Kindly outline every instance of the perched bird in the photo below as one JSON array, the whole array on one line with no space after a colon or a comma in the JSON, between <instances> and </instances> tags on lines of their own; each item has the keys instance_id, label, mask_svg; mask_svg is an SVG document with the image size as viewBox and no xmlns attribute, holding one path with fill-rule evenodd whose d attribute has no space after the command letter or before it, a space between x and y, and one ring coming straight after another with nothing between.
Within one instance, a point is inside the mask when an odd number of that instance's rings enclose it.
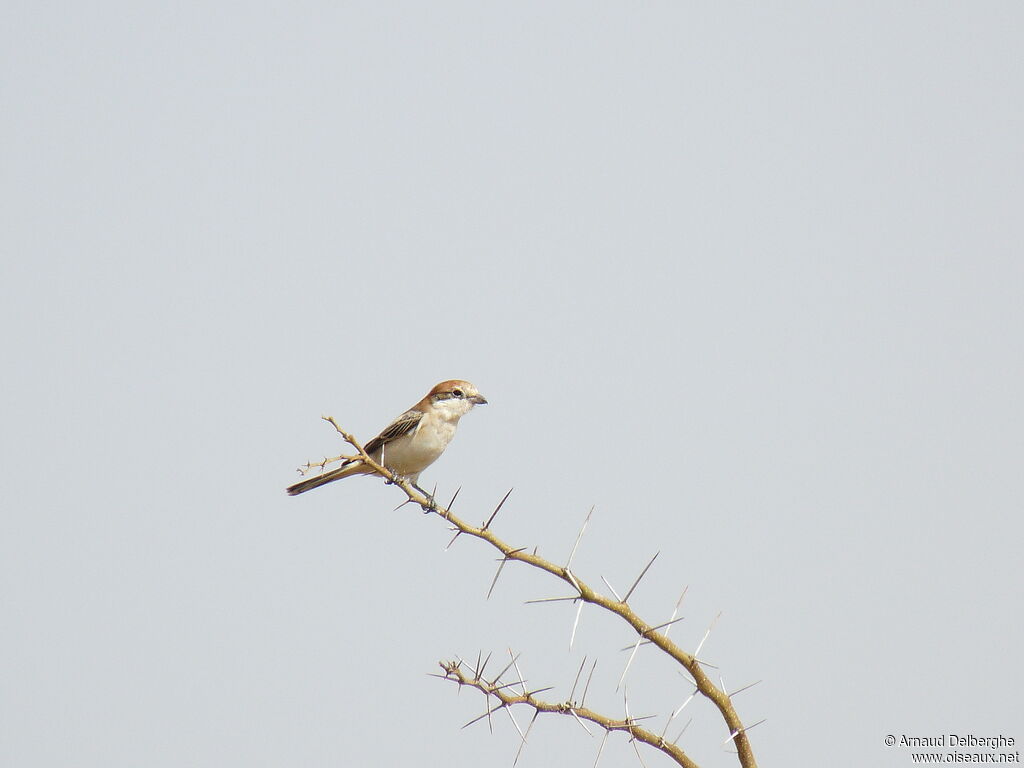
<instances>
[{"instance_id":1,"label":"perched bird","mask_svg":"<svg viewBox=\"0 0 1024 768\"><path fill-rule=\"evenodd\" d=\"M469 381L449 380L438 384L418 403L399 416L378 435L364 446L366 451L377 463L385 466L415 485L421 473L440 457L455 434L460 418L477 405L487 404L486 400ZM360 460L351 460L336 469L299 482L285 489L289 495L297 495L330 482L356 474L372 474L374 470Z\"/></svg>"}]
</instances>

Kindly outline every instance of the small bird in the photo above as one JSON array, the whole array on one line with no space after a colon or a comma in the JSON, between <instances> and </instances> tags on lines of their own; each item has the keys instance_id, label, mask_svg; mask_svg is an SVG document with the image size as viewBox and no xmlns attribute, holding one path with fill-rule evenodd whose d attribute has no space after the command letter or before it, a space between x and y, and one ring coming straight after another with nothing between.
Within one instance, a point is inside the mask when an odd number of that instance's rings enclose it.
<instances>
[{"instance_id":1,"label":"small bird","mask_svg":"<svg viewBox=\"0 0 1024 768\"><path fill-rule=\"evenodd\" d=\"M455 434L460 418L474 407L488 402L471 383L463 380L447 380L438 384L418 403L399 416L378 435L365 445L366 452L379 464L386 466L398 475L407 479L415 486L420 474L440 457ZM375 471L359 459L347 461L337 469L299 482L285 489L289 495L297 495L330 482L358 474L371 474Z\"/></svg>"}]
</instances>

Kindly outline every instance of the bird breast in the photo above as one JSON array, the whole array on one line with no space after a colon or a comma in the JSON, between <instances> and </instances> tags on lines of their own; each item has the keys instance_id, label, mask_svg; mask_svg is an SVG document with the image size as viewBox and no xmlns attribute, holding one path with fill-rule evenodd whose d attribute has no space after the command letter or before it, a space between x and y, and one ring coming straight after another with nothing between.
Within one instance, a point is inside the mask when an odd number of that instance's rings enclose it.
<instances>
[{"instance_id":1,"label":"bird breast","mask_svg":"<svg viewBox=\"0 0 1024 768\"><path fill-rule=\"evenodd\" d=\"M457 424L442 419L423 419L414 431L385 445L383 460L392 469L402 475L414 475L421 472L441 455L454 435Z\"/></svg>"}]
</instances>

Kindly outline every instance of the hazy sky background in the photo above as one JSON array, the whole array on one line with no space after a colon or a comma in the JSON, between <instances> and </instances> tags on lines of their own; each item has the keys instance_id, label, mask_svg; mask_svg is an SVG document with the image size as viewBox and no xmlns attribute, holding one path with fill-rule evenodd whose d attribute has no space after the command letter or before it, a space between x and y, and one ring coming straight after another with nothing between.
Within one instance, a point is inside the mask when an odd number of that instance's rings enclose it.
<instances>
[{"instance_id":1,"label":"hazy sky background","mask_svg":"<svg viewBox=\"0 0 1024 768\"><path fill-rule=\"evenodd\" d=\"M583 656L600 658L588 702L619 716L627 628L587 608L570 653L571 605L523 605L523 600L566 593L540 574L509 566L488 602L493 552L468 539L443 552L450 535L438 518L403 508L399 491L362 477L293 499L283 493L299 463L343 450L321 413L368 439L442 378L470 378L491 401L465 418L454 445L422 478L445 500L462 485L456 511L478 522L515 486L494 527L511 542L563 562L591 504L596 510L575 561L582 578L626 588L654 552L662 552L633 600L650 622L664 621L688 584L675 639L692 651L717 613L723 614L701 653L731 689L764 680L735 699L757 754L762 766L910 766L909 751L884 747L886 734L1023 735L1022 504L1024 62L1020 3L114 3L7 2L0 13L0 116L3 392L0 679L0 765L117 768L198 766L511 765L519 739L506 717L459 730L483 710L482 697L428 677L439 659L515 649L529 682L564 700ZM659 730L690 690L674 669L645 648L628 675L629 707ZM538 720L520 766L592 766L599 743L568 717ZM737 765L716 710L695 700L681 745L705 768ZM601 765L639 765L622 736L610 740ZM645 749L648 767L669 762Z\"/></svg>"}]
</instances>

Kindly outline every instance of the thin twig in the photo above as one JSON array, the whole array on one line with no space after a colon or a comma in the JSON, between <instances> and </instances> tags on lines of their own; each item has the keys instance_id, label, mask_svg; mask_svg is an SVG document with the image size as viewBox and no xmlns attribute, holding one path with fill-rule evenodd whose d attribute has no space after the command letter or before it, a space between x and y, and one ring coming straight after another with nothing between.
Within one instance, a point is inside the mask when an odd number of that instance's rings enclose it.
<instances>
[{"instance_id":1,"label":"thin twig","mask_svg":"<svg viewBox=\"0 0 1024 768\"><path fill-rule=\"evenodd\" d=\"M627 715L625 719L611 718L584 707L562 702L551 702L539 699L536 695L540 690L530 692L524 695L498 689L486 682L466 674L457 662L440 662L447 679L460 685L474 688L498 701L492 706L488 706L488 710L462 727L467 727L485 718L502 707L509 708L520 704L535 710L534 719L540 714L558 714L571 716L589 733L593 733L586 723L591 723L603 728L606 732L619 731L627 733L632 740L644 743L662 752L685 768L698 768L697 764L679 747L668 743L637 722L648 718L637 718ZM523 737L528 737L529 727Z\"/></svg>"}]
</instances>

